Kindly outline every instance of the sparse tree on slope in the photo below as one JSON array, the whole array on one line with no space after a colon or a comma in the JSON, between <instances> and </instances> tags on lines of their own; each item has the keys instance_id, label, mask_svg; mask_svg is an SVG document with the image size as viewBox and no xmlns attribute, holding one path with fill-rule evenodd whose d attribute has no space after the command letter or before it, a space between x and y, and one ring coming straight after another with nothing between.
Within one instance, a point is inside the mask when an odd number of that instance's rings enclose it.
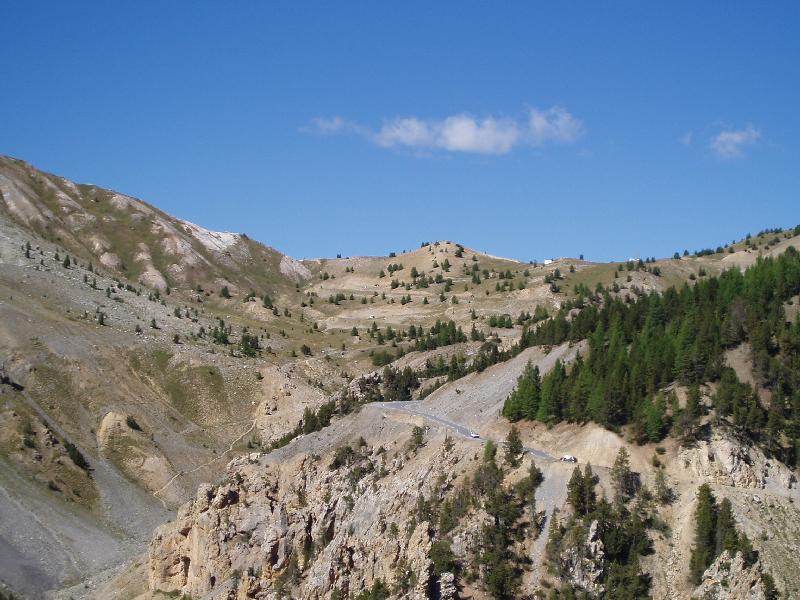
<instances>
[{"instance_id":1,"label":"sparse tree on slope","mask_svg":"<svg viewBox=\"0 0 800 600\"><path fill-rule=\"evenodd\" d=\"M512 468L519 465L524 449L517 427L513 425L512 426L506 438L506 445L505 462Z\"/></svg>"}]
</instances>

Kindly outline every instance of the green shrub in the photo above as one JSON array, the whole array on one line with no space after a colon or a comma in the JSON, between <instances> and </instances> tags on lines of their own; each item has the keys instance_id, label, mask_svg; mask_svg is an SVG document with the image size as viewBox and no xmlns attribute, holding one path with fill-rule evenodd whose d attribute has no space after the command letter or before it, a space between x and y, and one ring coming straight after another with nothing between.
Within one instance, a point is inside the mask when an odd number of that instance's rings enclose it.
<instances>
[{"instance_id":1,"label":"green shrub","mask_svg":"<svg viewBox=\"0 0 800 600\"><path fill-rule=\"evenodd\" d=\"M84 471L89 472L91 468L87 460L77 448L75 445L68 441L64 441L64 445L66 450L73 463Z\"/></svg>"}]
</instances>

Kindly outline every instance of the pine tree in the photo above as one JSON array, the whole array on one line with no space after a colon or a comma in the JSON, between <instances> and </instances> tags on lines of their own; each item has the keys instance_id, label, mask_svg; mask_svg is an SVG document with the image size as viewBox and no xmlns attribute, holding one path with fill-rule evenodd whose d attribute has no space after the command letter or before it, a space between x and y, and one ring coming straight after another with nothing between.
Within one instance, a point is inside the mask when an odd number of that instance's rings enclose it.
<instances>
[{"instance_id":1,"label":"pine tree","mask_svg":"<svg viewBox=\"0 0 800 600\"><path fill-rule=\"evenodd\" d=\"M735 554L739 546L739 540L730 500L726 498L721 501L717 512L715 532L714 556L718 556L726 549L731 555Z\"/></svg>"},{"instance_id":2,"label":"pine tree","mask_svg":"<svg viewBox=\"0 0 800 600\"><path fill-rule=\"evenodd\" d=\"M587 463L585 467L583 477L584 491L585 515L588 515L594 512L597 505L597 495L595 489L596 485L599 483L599 479L593 472L591 464Z\"/></svg>"},{"instance_id":3,"label":"pine tree","mask_svg":"<svg viewBox=\"0 0 800 600\"><path fill-rule=\"evenodd\" d=\"M645 432L648 441L653 442L658 442L664 437L664 424L666 412L666 405L662 394L658 394L655 400L646 406Z\"/></svg>"},{"instance_id":4,"label":"pine tree","mask_svg":"<svg viewBox=\"0 0 800 600\"><path fill-rule=\"evenodd\" d=\"M763 582L764 586L764 592L765 600L779 600L780 594L775 584L773 577L769 573L764 573L762 577Z\"/></svg>"},{"instance_id":5,"label":"pine tree","mask_svg":"<svg viewBox=\"0 0 800 600\"><path fill-rule=\"evenodd\" d=\"M450 434L446 434L443 444L445 454L449 454L453 449L454 447L454 443L452 439L449 435Z\"/></svg>"},{"instance_id":6,"label":"pine tree","mask_svg":"<svg viewBox=\"0 0 800 600\"><path fill-rule=\"evenodd\" d=\"M701 411L699 386L693 384L689 389L685 408L680 411L676 425L676 431L683 444L689 444L695 440Z\"/></svg>"},{"instance_id":7,"label":"pine tree","mask_svg":"<svg viewBox=\"0 0 800 600\"><path fill-rule=\"evenodd\" d=\"M418 426L414 426L412 430L411 441L410 439L409 445L412 450L415 450L424 444L424 431L422 427Z\"/></svg>"},{"instance_id":8,"label":"pine tree","mask_svg":"<svg viewBox=\"0 0 800 600\"><path fill-rule=\"evenodd\" d=\"M585 489L585 485L582 473L580 467L575 467L567 486L567 500L577 515L582 515L586 513Z\"/></svg>"},{"instance_id":9,"label":"pine tree","mask_svg":"<svg viewBox=\"0 0 800 600\"><path fill-rule=\"evenodd\" d=\"M484 460L476 476L476 483L484 496L483 507L492 521L482 526L480 550L478 560L482 568L483 582L486 589L492 597L501 600L516 598L518 594L524 560L515 550L515 542L521 533L518 523L522 515L522 508L513 491L503 485L503 473L496 463L496 447L489 440L484 449Z\"/></svg>"},{"instance_id":10,"label":"pine tree","mask_svg":"<svg viewBox=\"0 0 800 600\"><path fill-rule=\"evenodd\" d=\"M621 446L619 449L610 473L614 489L617 496L623 500L629 499L634 494L633 477L630 467L629 453L625 447Z\"/></svg>"},{"instance_id":11,"label":"pine tree","mask_svg":"<svg viewBox=\"0 0 800 600\"><path fill-rule=\"evenodd\" d=\"M535 515L535 494L544 479L542 471L538 468L534 462L531 462L527 476L518 482L515 490L521 501L525 505L529 506L532 517Z\"/></svg>"},{"instance_id":12,"label":"pine tree","mask_svg":"<svg viewBox=\"0 0 800 600\"><path fill-rule=\"evenodd\" d=\"M668 486L664 472L662 469L658 469L655 476L654 489L655 496L659 503L663 505L670 504L674 497L674 493Z\"/></svg>"},{"instance_id":13,"label":"pine tree","mask_svg":"<svg viewBox=\"0 0 800 600\"><path fill-rule=\"evenodd\" d=\"M697 507L695 513L695 544L692 551L690 562L690 570L692 581L695 585L699 584L705 571L714 559L716 515L715 506L715 499L708 484L702 484L698 490L697 501Z\"/></svg>"},{"instance_id":14,"label":"pine tree","mask_svg":"<svg viewBox=\"0 0 800 600\"><path fill-rule=\"evenodd\" d=\"M505 461L511 468L518 466L524 450L523 444L516 426L512 425L506 439L506 446Z\"/></svg>"},{"instance_id":15,"label":"pine tree","mask_svg":"<svg viewBox=\"0 0 800 600\"><path fill-rule=\"evenodd\" d=\"M559 414L558 395L560 390L560 386L566 374L564 367L560 360L557 360L553 369L543 381L541 389L540 400L536 415L536 419L544 423L551 423L559 420Z\"/></svg>"},{"instance_id":16,"label":"pine tree","mask_svg":"<svg viewBox=\"0 0 800 600\"><path fill-rule=\"evenodd\" d=\"M549 562L554 563L558 560L560 552L560 548L564 533L560 523L559 514L559 509L555 507L550 517L550 521L548 529L548 537L545 548L545 556Z\"/></svg>"},{"instance_id":17,"label":"pine tree","mask_svg":"<svg viewBox=\"0 0 800 600\"><path fill-rule=\"evenodd\" d=\"M431 545L429 552L429 557L432 563L434 575L439 576L445 572L454 572L457 566L456 559L449 543L444 540L438 540Z\"/></svg>"},{"instance_id":18,"label":"pine tree","mask_svg":"<svg viewBox=\"0 0 800 600\"><path fill-rule=\"evenodd\" d=\"M503 415L511 421L516 421L524 418L529 419L536 418L539 406L541 382L538 367L534 367L529 361L524 370L517 381L517 386L509 396L504 404L503 411Z\"/></svg>"}]
</instances>

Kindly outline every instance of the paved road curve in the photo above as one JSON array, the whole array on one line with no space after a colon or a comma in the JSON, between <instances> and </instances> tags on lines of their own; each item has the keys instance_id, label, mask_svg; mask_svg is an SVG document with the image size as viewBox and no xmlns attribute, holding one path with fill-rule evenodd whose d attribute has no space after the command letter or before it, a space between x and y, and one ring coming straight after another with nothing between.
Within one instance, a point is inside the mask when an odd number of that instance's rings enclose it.
<instances>
[{"instance_id":1,"label":"paved road curve","mask_svg":"<svg viewBox=\"0 0 800 600\"><path fill-rule=\"evenodd\" d=\"M388 409L412 415L421 417L426 420L439 424L451 430L460 437L485 443L486 440L482 438L478 439L472 438L470 434L470 428L435 414L429 408L425 406L419 401L409 401L401 402L388 402L375 404L376 407ZM542 460L552 462L557 460L556 458L544 451L537 448L525 447L524 451Z\"/></svg>"}]
</instances>

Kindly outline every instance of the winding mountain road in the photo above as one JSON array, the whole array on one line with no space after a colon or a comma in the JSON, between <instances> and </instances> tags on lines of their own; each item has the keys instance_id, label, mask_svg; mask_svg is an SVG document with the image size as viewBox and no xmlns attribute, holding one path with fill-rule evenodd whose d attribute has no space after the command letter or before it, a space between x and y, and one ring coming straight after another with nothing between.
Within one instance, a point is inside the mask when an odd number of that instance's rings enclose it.
<instances>
[{"instance_id":1,"label":"winding mountain road","mask_svg":"<svg viewBox=\"0 0 800 600\"><path fill-rule=\"evenodd\" d=\"M472 437L470 428L434 413L432 409L419 401L410 401L406 402L388 402L377 405L378 407L393 410L422 418L447 428L460 437L482 443L483 444L489 439L484 437L476 438ZM525 447L523 451L547 462L555 462L557 459L545 451L538 448L530 447ZM494 442L499 445L503 442Z\"/></svg>"},{"instance_id":2,"label":"winding mountain road","mask_svg":"<svg viewBox=\"0 0 800 600\"><path fill-rule=\"evenodd\" d=\"M497 428L504 400L516 385L518 377L528 362L537 366L542 374L549 372L558 360L569 363L583 349L583 345L564 344L548 351L538 348L528 349L513 359L445 385L422 401L375 403L368 405L384 415L395 412L420 418L434 426L447 429L457 437L483 445L494 435L500 438L505 427ZM537 538L530 540L527 552L532 565L540 565L543 560L547 537L547 524L557 510L562 510L566 502L567 484L577 464L562 461L541 448L525 445L524 452L534 460L543 473L543 480L536 493L536 508L546 514L544 529ZM526 585L537 587L543 568L533 568L528 572ZM607 468L593 466L595 474L607 477ZM481 434L481 438L472 438L471 431ZM504 441L492 440L500 446Z\"/></svg>"}]
</instances>

